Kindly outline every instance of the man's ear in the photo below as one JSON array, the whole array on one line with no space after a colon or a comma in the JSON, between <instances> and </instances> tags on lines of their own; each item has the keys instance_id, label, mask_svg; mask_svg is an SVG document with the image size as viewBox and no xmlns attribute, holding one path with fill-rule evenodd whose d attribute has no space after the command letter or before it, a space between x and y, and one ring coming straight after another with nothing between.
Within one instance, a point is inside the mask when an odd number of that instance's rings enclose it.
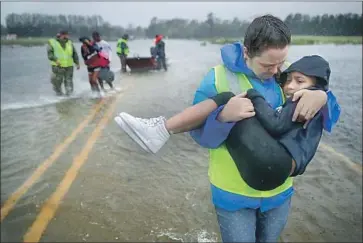
<instances>
[{"instance_id":1,"label":"man's ear","mask_svg":"<svg viewBox=\"0 0 363 243\"><path fill-rule=\"evenodd\" d=\"M248 57L248 51L246 47L243 47L243 55L244 59L247 59Z\"/></svg>"}]
</instances>

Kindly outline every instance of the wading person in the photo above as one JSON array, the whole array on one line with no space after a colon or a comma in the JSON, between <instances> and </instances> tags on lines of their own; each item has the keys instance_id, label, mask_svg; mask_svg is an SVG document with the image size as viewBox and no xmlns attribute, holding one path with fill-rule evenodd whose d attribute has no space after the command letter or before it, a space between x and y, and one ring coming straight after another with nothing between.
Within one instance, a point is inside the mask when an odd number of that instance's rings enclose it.
<instances>
[{"instance_id":1,"label":"wading person","mask_svg":"<svg viewBox=\"0 0 363 243\"><path fill-rule=\"evenodd\" d=\"M50 39L48 42L47 49L48 58L51 64L52 69L51 82L53 86L53 90L55 91L56 95L63 95L62 88L62 83L64 83L65 89L65 94L68 96L73 93L73 74L74 70L73 66L76 65L78 71L79 67L80 68L78 55L76 50L71 40L69 40L69 35L67 31L62 31L56 35L60 37Z\"/></svg>"},{"instance_id":2,"label":"wading person","mask_svg":"<svg viewBox=\"0 0 363 243\"><path fill-rule=\"evenodd\" d=\"M192 131L191 134L195 141L202 146L210 149L209 176L211 185L212 200L215 208L223 242L277 242L280 235L286 224L289 213L291 198L294 191L292 177L288 177L280 186L269 190L260 190L252 188L241 175L226 145L226 141L230 134L236 132L233 128L236 122L255 116L252 101L245 97L236 97L229 100L225 105L221 105L210 114L202 126ZM270 15L266 15L253 20L246 31L243 45L239 43L225 45L221 49L222 64L211 69L202 81L194 97L194 104L198 104L222 93L231 91L237 95L251 88L259 92L274 110L284 104L284 94L275 78L286 59L291 41L290 29L280 19ZM298 90L294 95L294 99L298 99L292 120L302 122L310 121L321 109L324 129L330 132L339 117L340 109L331 91L327 92L322 90L304 90L304 92ZM158 124L163 123L162 119L144 120L151 126L158 126ZM265 152L262 146L255 151L260 154ZM160 131L167 141L168 131ZM148 149L141 139L141 146ZM243 133L236 135L243 137ZM176 126L174 131L180 129ZM309 159L303 160L305 164ZM138 135L135 141L141 137ZM154 140L159 140L160 136Z\"/></svg>"},{"instance_id":3,"label":"wading person","mask_svg":"<svg viewBox=\"0 0 363 243\"><path fill-rule=\"evenodd\" d=\"M127 43L129 38L128 34L124 34L118 41L117 43L117 47L116 51L118 56L119 56L121 64L121 71L124 73L126 73L127 69L126 70L126 65L127 57L129 53L129 48Z\"/></svg>"},{"instance_id":4,"label":"wading person","mask_svg":"<svg viewBox=\"0 0 363 243\"><path fill-rule=\"evenodd\" d=\"M161 69L162 67L166 72L167 70L166 58L165 49L165 43L163 40L163 36L161 35L156 35L155 38L155 49L157 61L157 69Z\"/></svg>"}]
</instances>

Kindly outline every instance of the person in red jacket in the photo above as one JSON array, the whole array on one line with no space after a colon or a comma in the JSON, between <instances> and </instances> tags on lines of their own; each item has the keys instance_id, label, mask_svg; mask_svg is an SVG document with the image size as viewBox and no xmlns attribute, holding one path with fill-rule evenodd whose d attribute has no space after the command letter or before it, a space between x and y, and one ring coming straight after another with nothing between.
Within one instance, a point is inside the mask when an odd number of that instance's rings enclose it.
<instances>
[{"instance_id":1,"label":"person in red jacket","mask_svg":"<svg viewBox=\"0 0 363 243\"><path fill-rule=\"evenodd\" d=\"M166 58L165 51L165 43L163 40L163 36L158 34L158 35L155 36L155 43L157 60L158 66L157 64L157 69L161 69L163 67L166 72L167 70Z\"/></svg>"}]
</instances>

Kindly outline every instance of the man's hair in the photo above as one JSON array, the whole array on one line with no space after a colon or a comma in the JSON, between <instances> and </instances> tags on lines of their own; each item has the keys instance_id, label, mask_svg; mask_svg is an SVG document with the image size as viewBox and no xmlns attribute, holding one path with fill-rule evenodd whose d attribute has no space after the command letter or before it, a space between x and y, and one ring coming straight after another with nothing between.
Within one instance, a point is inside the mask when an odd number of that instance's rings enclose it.
<instances>
[{"instance_id":1,"label":"man's hair","mask_svg":"<svg viewBox=\"0 0 363 243\"><path fill-rule=\"evenodd\" d=\"M260 17L255 18L252 22L248 27L245 34L244 41L244 46L246 47L249 57L254 57L259 55L266 50L270 48L284 48L291 43L291 33L289 29L285 23L280 19L274 16L270 15L265 15Z\"/></svg>"},{"instance_id":2,"label":"man's hair","mask_svg":"<svg viewBox=\"0 0 363 243\"><path fill-rule=\"evenodd\" d=\"M59 35L67 35L70 33L66 30L61 30L60 32L59 30Z\"/></svg>"},{"instance_id":3,"label":"man's hair","mask_svg":"<svg viewBox=\"0 0 363 243\"><path fill-rule=\"evenodd\" d=\"M94 31L92 34L92 37L100 37L100 33L98 31Z\"/></svg>"}]
</instances>

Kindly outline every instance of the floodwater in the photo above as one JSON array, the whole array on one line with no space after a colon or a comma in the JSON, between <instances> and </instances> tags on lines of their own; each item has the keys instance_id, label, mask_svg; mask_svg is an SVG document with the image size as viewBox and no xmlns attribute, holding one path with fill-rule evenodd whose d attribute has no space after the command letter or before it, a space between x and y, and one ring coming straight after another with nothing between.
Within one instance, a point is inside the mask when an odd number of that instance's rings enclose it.
<instances>
[{"instance_id":1,"label":"floodwater","mask_svg":"<svg viewBox=\"0 0 363 243\"><path fill-rule=\"evenodd\" d=\"M2 47L1 54L1 195L2 215L5 203L9 198L14 199L14 192L24 184L29 187L22 191L18 201L10 207L1 224L1 241L12 242L39 238L40 242L121 241L168 241L201 242L220 241L219 229L211 200L207 174L208 164L208 151L195 144L188 134L175 135L157 155L146 154L123 132L118 128L113 119L116 114L123 111L142 117L170 116L190 105L199 82L209 69L220 62L219 45L202 46L196 41L167 40L167 53L171 64L168 72L152 72L143 74L119 75L120 65L117 56L113 57L112 69L116 72L115 84L122 91L102 99L91 97L85 66L74 73L75 95L70 98L59 98L54 96L50 82L50 68L47 60L45 47ZM317 54L324 56L330 63L332 69L331 86L342 108L341 119L332 134L325 133L319 150L305 174L295 179L296 194L293 198L290 218L282 236L283 241L348 241L362 242L362 46L345 46L323 45L319 46L292 46L290 53L290 62L304 55ZM151 40L130 41L130 47L135 55L148 56ZM38 168L45 170L28 180Z\"/></svg>"}]
</instances>

